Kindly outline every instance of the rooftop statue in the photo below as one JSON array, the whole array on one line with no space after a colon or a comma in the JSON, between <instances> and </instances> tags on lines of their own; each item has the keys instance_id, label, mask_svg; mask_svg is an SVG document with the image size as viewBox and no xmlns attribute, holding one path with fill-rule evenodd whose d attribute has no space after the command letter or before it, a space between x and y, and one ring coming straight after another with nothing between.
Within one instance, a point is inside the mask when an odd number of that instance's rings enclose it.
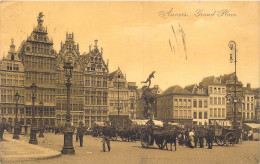
<instances>
[{"instance_id":1,"label":"rooftop statue","mask_svg":"<svg viewBox=\"0 0 260 164\"><path fill-rule=\"evenodd\" d=\"M38 21L38 25L41 26L43 21L42 17L43 18L44 17L43 12L40 12L37 20Z\"/></svg>"}]
</instances>

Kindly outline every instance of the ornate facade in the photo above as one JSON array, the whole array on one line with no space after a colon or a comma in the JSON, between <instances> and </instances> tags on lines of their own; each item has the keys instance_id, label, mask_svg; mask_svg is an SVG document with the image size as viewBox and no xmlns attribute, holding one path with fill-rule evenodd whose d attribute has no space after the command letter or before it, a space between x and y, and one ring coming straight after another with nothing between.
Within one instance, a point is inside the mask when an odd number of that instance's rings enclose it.
<instances>
[{"instance_id":1,"label":"ornate facade","mask_svg":"<svg viewBox=\"0 0 260 164\"><path fill-rule=\"evenodd\" d=\"M135 82L127 82L125 77L119 67L117 70L109 74L109 110L110 114L118 115L118 107L119 109L119 114L125 114L129 115L130 118L136 118L136 111L137 91L137 87Z\"/></svg>"},{"instance_id":2,"label":"ornate facade","mask_svg":"<svg viewBox=\"0 0 260 164\"><path fill-rule=\"evenodd\" d=\"M39 110L40 105L39 104L41 101L43 104L43 116L44 124L47 125L54 124L55 120L55 106L56 108L55 96L56 80L55 82L56 74L56 57L55 52L53 48L53 41L48 37L47 28L43 26L42 14L39 14L37 27L34 28L30 36L24 41L22 43L18 51L18 55L22 62L24 67L25 77L24 91L25 93L25 114L26 124L31 124L32 110L32 92L30 88L31 84L34 83L37 85L37 95L35 103L35 111L37 123L38 123L40 117Z\"/></svg>"},{"instance_id":3,"label":"ornate facade","mask_svg":"<svg viewBox=\"0 0 260 164\"><path fill-rule=\"evenodd\" d=\"M3 58L0 62L0 113L2 117L1 119L8 121L11 125L14 125L14 121L16 108L16 102L14 98L14 96L17 92L21 96L18 102L18 120L24 123L24 108L25 102L24 81L24 67L15 50L15 46L12 38L12 42L10 46L10 49L7 56Z\"/></svg>"},{"instance_id":4,"label":"ornate facade","mask_svg":"<svg viewBox=\"0 0 260 164\"><path fill-rule=\"evenodd\" d=\"M79 45L74 43L74 35L67 33L65 43L61 42L61 46L58 54L53 48L53 41L48 37L47 28L43 26L43 15L41 12L38 17L38 25L33 30L30 36L26 40L22 42L20 47L16 53L15 47L12 42L8 56L4 58L0 61L0 76L1 81L0 96L1 110L0 112L2 119L8 120L10 123L14 123L15 109L14 95L17 91L21 96L18 107L20 115L18 119L23 121L25 124L30 125L32 116L32 92L30 88L31 84L35 83L38 87L35 105L35 110L37 125L39 122L40 114L39 110L41 106L39 104L43 101L43 121L46 126L65 122L65 116L67 107L66 102L67 97L66 93L67 89L65 85L66 80L63 67L65 61L69 59L73 61L73 67L71 93L71 105L72 125L77 126L82 121L89 127L95 122L108 121L108 76L109 72L108 68L108 64L103 61L103 49L98 48L96 39L93 51L89 46L89 52L81 55L79 51Z\"/></svg>"}]
</instances>

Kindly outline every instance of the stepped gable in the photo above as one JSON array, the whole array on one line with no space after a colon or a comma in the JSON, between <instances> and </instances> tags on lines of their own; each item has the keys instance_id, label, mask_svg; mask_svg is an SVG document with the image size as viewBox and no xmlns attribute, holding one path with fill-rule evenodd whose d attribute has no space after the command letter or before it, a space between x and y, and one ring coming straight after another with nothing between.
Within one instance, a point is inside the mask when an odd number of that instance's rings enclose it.
<instances>
[{"instance_id":1,"label":"stepped gable","mask_svg":"<svg viewBox=\"0 0 260 164\"><path fill-rule=\"evenodd\" d=\"M82 68L85 68L85 71L92 71L97 70L99 72L109 72L108 66L108 62L107 65L104 61L103 56L103 48L101 47L100 51L98 48L97 42L98 44L98 40L93 41L95 42L94 49L91 49L91 46L89 46L89 51L88 53L84 53L79 57Z\"/></svg>"},{"instance_id":2,"label":"stepped gable","mask_svg":"<svg viewBox=\"0 0 260 164\"><path fill-rule=\"evenodd\" d=\"M186 94L190 95L191 93L180 86L178 85L174 85L176 86L172 86L167 89L161 94L162 96L172 94L177 94L188 95Z\"/></svg>"},{"instance_id":3,"label":"stepped gable","mask_svg":"<svg viewBox=\"0 0 260 164\"><path fill-rule=\"evenodd\" d=\"M75 34L71 33L72 34L66 33L66 38L65 43L61 42L61 45L59 53L57 54L57 58L58 68L59 70L63 70L64 61L65 62L67 62L69 60L73 61L72 62L74 72L75 71L81 71L80 55L79 48L79 44L76 45L74 39L74 35Z\"/></svg>"}]
</instances>

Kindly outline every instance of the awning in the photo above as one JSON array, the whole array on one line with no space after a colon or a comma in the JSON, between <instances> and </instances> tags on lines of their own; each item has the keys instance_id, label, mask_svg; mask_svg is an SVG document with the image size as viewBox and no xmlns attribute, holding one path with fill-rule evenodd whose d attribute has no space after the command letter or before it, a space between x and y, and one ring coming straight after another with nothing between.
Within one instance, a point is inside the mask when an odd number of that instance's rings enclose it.
<instances>
[{"instance_id":1,"label":"awning","mask_svg":"<svg viewBox=\"0 0 260 164\"><path fill-rule=\"evenodd\" d=\"M245 125L253 129L260 129L260 124L250 123L245 123Z\"/></svg>"}]
</instances>

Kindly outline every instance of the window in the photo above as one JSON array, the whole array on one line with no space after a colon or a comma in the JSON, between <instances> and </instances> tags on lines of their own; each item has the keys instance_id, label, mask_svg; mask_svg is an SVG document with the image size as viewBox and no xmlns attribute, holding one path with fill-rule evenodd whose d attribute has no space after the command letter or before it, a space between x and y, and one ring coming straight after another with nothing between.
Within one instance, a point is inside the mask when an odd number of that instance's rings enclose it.
<instances>
[{"instance_id":1,"label":"window","mask_svg":"<svg viewBox=\"0 0 260 164\"><path fill-rule=\"evenodd\" d=\"M221 97L218 97L218 103L220 106L221 102Z\"/></svg>"},{"instance_id":2,"label":"window","mask_svg":"<svg viewBox=\"0 0 260 164\"><path fill-rule=\"evenodd\" d=\"M225 94L226 93L226 89L224 88L222 88L222 94Z\"/></svg>"},{"instance_id":3,"label":"window","mask_svg":"<svg viewBox=\"0 0 260 164\"><path fill-rule=\"evenodd\" d=\"M187 118L187 110L184 110L184 118ZM169 113L169 115L170 115L170 114Z\"/></svg>"},{"instance_id":4,"label":"window","mask_svg":"<svg viewBox=\"0 0 260 164\"><path fill-rule=\"evenodd\" d=\"M225 101L226 101L225 97L222 97L222 104L225 105Z\"/></svg>"},{"instance_id":5,"label":"window","mask_svg":"<svg viewBox=\"0 0 260 164\"><path fill-rule=\"evenodd\" d=\"M247 110L250 110L250 106L248 102L247 105Z\"/></svg>"},{"instance_id":6,"label":"window","mask_svg":"<svg viewBox=\"0 0 260 164\"><path fill-rule=\"evenodd\" d=\"M213 103L213 99L214 98L210 97L210 102L211 106Z\"/></svg>"},{"instance_id":7,"label":"window","mask_svg":"<svg viewBox=\"0 0 260 164\"><path fill-rule=\"evenodd\" d=\"M202 100L199 100L199 108L202 108Z\"/></svg>"},{"instance_id":8,"label":"window","mask_svg":"<svg viewBox=\"0 0 260 164\"><path fill-rule=\"evenodd\" d=\"M218 88L214 87L214 93L217 93L217 89Z\"/></svg>"},{"instance_id":9,"label":"window","mask_svg":"<svg viewBox=\"0 0 260 164\"><path fill-rule=\"evenodd\" d=\"M178 118L178 110L174 110L174 117Z\"/></svg>"},{"instance_id":10,"label":"window","mask_svg":"<svg viewBox=\"0 0 260 164\"><path fill-rule=\"evenodd\" d=\"M193 118L196 119L197 119L197 112L193 112Z\"/></svg>"},{"instance_id":11,"label":"window","mask_svg":"<svg viewBox=\"0 0 260 164\"><path fill-rule=\"evenodd\" d=\"M187 99L184 99L183 102L183 106L186 107L187 107Z\"/></svg>"},{"instance_id":12,"label":"window","mask_svg":"<svg viewBox=\"0 0 260 164\"><path fill-rule=\"evenodd\" d=\"M188 118L191 118L192 116L191 110L188 110Z\"/></svg>"},{"instance_id":13,"label":"window","mask_svg":"<svg viewBox=\"0 0 260 164\"><path fill-rule=\"evenodd\" d=\"M254 99L254 97L251 97L251 101L255 100Z\"/></svg>"},{"instance_id":14,"label":"window","mask_svg":"<svg viewBox=\"0 0 260 164\"><path fill-rule=\"evenodd\" d=\"M253 103L251 103L251 109L253 112L254 107Z\"/></svg>"},{"instance_id":15,"label":"window","mask_svg":"<svg viewBox=\"0 0 260 164\"><path fill-rule=\"evenodd\" d=\"M178 106L181 107L182 107L182 99L179 99L179 101Z\"/></svg>"},{"instance_id":16,"label":"window","mask_svg":"<svg viewBox=\"0 0 260 164\"><path fill-rule=\"evenodd\" d=\"M7 70L11 71L12 69L12 64L11 63L7 63Z\"/></svg>"},{"instance_id":17,"label":"window","mask_svg":"<svg viewBox=\"0 0 260 164\"><path fill-rule=\"evenodd\" d=\"M214 109L210 108L210 117L213 117L213 110Z\"/></svg>"},{"instance_id":18,"label":"window","mask_svg":"<svg viewBox=\"0 0 260 164\"><path fill-rule=\"evenodd\" d=\"M249 101L249 97L247 95L247 101Z\"/></svg>"},{"instance_id":19,"label":"window","mask_svg":"<svg viewBox=\"0 0 260 164\"><path fill-rule=\"evenodd\" d=\"M13 62L14 58L14 54L11 54L11 59Z\"/></svg>"},{"instance_id":20,"label":"window","mask_svg":"<svg viewBox=\"0 0 260 164\"><path fill-rule=\"evenodd\" d=\"M209 87L209 93L212 93L212 87Z\"/></svg>"},{"instance_id":21,"label":"window","mask_svg":"<svg viewBox=\"0 0 260 164\"><path fill-rule=\"evenodd\" d=\"M134 109L134 103L132 101L130 104L130 109Z\"/></svg>"},{"instance_id":22,"label":"window","mask_svg":"<svg viewBox=\"0 0 260 164\"><path fill-rule=\"evenodd\" d=\"M217 97L214 97L214 104L217 104Z\"/></svg>"},{"instance_id":23,"label":"window","mask_svg":"<svg viewBox=\"0 0 260 164\"><path fill-rule=\"evenodd\" d=\"M214 108L214 117L217 117L217 108Z\"/></svg>"},{"instance_id":24,"label":"window","mask_svg":"<svg viewBox=\"0 0 260 164\"><path fill-rule=\"evenodd\" d=\"M221 93L221 88L218 88L218 93Z\"/></svg>"},{"instance_id":25,"label":"window","mask_svg":"<svg viewBox=\"0 0 260 164\"><path fill-rule=\"evenodd\" d=\"M207 108L208 106L207 100L204 100L204 108Z\"/></svg>"},{"instance_id":26,"label":"window","mask_svg":"<svg viewBox=\"0 0 260 164\"><path fill-rule=\"evenodd\" d=\"M202 112L199 112L199 119L202 119Z\"/></svg>"},{"instance_id":27,"label":"window","mask_svg":"<svg viewBox=\"0 0 260 164\"><path fill-rule=\"evenodd\" d=\"M222 117L225 117L225 108L222 108Z\"/></svg>"},{"instance_id":28,"label":"window","mask_svg":"<svg viewBox=\"0 0 260 164\"><path fill-rule=\"evenodd\" d=\"M197 108L197 100L193 100L193 107L196 108Z\"/></svg>"},{"instance_id":29,"label":"window","mask_svg":"<svg viewBox=\"0 0 260 164\"><path fill-rule=\"evenodd\" d=\"M207 112L204 112L204 119L208 119Z\"/></svg>"},{"instance_id":30,"label":"window","mask_svg":"<svg viewBox=\"0 0 260 164\"><path fill-rule=\"evenodd\" d=\"M221 110L222 109L218 108L218 116L220 119L221 115Z\"/></svg>"},{"instance_id":31,"label":"window","mask_svg":"<svg viewBox=\"0 0 260 164\"><path fill-rule=\"evenodd\" d=\"M19 68L18 64L14 64L13 69L13 70L18 71L19 69Z\"/></svg>"},{"instance_id":32,"label":"window","mask_svg":"<svg viewBox=\"0 0 260 164\"><path fill-rule=\"evenodd\" d=\"M191 107L191 99L188 99L188 107Z\"/></svg>"}]
</instances>

